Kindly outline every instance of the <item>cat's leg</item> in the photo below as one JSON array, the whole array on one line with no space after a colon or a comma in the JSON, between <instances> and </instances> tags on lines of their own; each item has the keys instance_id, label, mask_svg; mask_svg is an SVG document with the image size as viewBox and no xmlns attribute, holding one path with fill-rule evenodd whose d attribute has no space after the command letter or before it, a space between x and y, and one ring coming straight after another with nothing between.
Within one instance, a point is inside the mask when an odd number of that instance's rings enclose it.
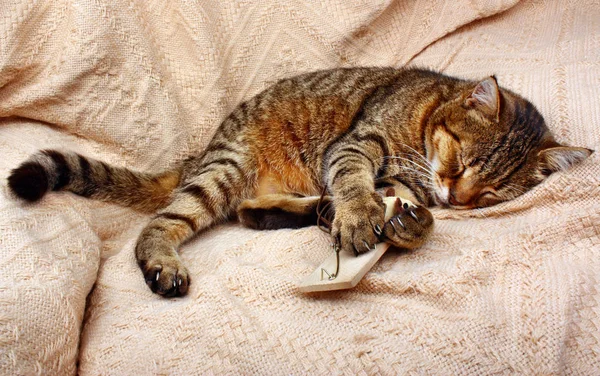
<instances>
[{"instance_id":1,"label":"cat's leg","mask_svg":"<svg viewBox=\"0 0 600 376\"><path fill-rule=\"evenodd\" d=\"M248 175L252 169L245 167L246 162L240 154L231 153L227 157L205 155L203 159L184 170L183 182L174 192L171 203L159 211L141 233L136 246L136 255L138 263L143 272L146 282L153 292L169 297L185 295L190 282L189 272L182 262L177 252L180 245L196 233L216 223L222 222L234 214L239 202L252 194L253 177Z\"/></svg>"},{"instance_id":2,"label":"cat's leg","mask_svg":"<svg viewBox=\"0 0 600 376\"><path fill-rule=\"evenodd\" d=\"M244 201L239 205L237 211L240 222L247 227L260 230L288 228L300 228L320 224L328 229L335 214L329 195L322 198L318 196L299 197L287 194L269 194ZM385 222L379 241L385 241L398 247L412 249L421 246L431 233L433 228L433 217L427 209L421 206L415 207L400 207L394 208L394 216ZM418 204L417 198L403 185L392 185L393 196L402 198ZM386 194L382 190L379 195Z\"/></svg>"},{"instance_id":3,"label":"cat's leg","mask_svg":"<svg viewBox=\"0 0 600 376\"><path fill-rule=\"evenodd\" d=\"M319 219L319 208L322 216L321 224L325 225L333 218L333 208L331 205L331 198L327 196L322 197L316 196L300 197L288 194L268 194L244 201L237 207L238 218L243 225L250 228L261 230L287 228L298 228L316 225Z\"/></svg>"},{"instance_id":4,"label":"cat's leg","mask_svg":"<svg viewBox=\"0 0 600 376\"><path fill-rule=\"evenodd\" d=\"M384 156L389 154L389 146L384 135L377 132L376 128L360 119L353 125L354 129L329 146L324 158L324 180L333 199L335 210L335 215L331 231L332 236L339 244L343 251L358 254L366 252L374 248L384 228L384 206L382 198L375 190L375 177L384 165Z\"/></svg>"},{"instance_id":5,"label":"cat's leg","mask_svg":"<svg viewBox=\"0 0 600 376\"><path fill-rule=\"evenodd\" d=\"M385 133L378 125L375 117L364 114L359 118L355 120L351 131L332 144L327 151L324 162L324 179L332 196L335 209L335 216L332 228L332 235L340 244L342 249L347 252L362 253L371 250L380 239L384 231L391 235L389 228L384 222L384 206L381 196L375 192L375 176L385 176L388 166L384 156L390 155L390 148ZM423 221L419 216L426 215L422 209L407 214L413 219L413 213L419 223ZM400 243L402 239L397 236L391 239ZM404 226L408 229L413 229L412 225Z\"/></svg>"}]
</instances>

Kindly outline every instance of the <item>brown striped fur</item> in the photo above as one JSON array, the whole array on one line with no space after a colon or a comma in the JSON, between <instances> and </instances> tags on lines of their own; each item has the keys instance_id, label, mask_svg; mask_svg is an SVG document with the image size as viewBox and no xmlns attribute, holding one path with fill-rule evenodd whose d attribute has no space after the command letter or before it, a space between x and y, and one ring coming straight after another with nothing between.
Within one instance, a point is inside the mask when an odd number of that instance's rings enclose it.
<instances>
[{"instance_id":1,"label":"brown striped fur","mask_svg":"<svg viewBox=\"0 0 600 376\"><path fill-rule=\"evenodd\" d=\"M293 227L314 224L318 197L325 188L334 210L332 234L345 251L359 253L367 251L384 238L399 246L411 248L421 245L431 231L433 217L424 207L406 212L394 222L383 223L383 204L375 186L394 186L401 196L426 206L440 205L458 208L484 207L514 198L536 185L552 172L565 169L587 157L592 152L584 148L560 146L551 136L541 116L532 104L512 92L499 88L493 76L478 82L457 79L426 70L382 68L354 68L319 71L285 79L238 106L223 122L205 151L182 162L181 167L159 174L147 174L114 167L73 153L50 150L38 153L12 172L8 184L17 195L29 201L38 201L48 190L67 190L83 196L114 202L156 214L141 234L136 247L136 256L148 284L153 291L164 296L185 295L191 278L176 252L180 244L194 234L238 214L242 222L253 228Z\"/></svg>"}]
</instances>

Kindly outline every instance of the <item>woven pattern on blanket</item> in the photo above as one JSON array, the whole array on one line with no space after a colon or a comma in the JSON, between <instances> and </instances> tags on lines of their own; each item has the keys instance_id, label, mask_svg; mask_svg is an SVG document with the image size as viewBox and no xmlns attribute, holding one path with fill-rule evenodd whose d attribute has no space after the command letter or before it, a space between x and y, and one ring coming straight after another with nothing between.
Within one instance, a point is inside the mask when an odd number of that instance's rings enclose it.
<instances>
[{"instance_id":1,"label":"woven pattern on blanket","mask_svg":"<svg viewBox=\"0 0 600 376\"><path fill-rule=\"evenodd\" d=\"M302 296L296 284L329 254L328 237L316 228L257 232L232 224L216 227L185 245L181 254L193 277L189 296L168 301L150 293L132 256L136 238L148 218L132 211L62 193L51 194L37 205L23 205L9 196L4 180L10 170L39 148L63 147L116 164L143 170L160 169L205 147L220 120L240 102L282 77L322 68L366 65L425 66L474 80L495 73L502 85L527 97L537 106L560 142L600 150L600 38L600 5L592 1L567 2L547 0L359 1L328 0L310 1L121 1L101 2L86 0L42 2L11 0L0 5L0 257L0 369L7 374L331 374L600 374L599 286L600 266L600 158L597 153L576 169L555 176L517 200L488 209L472 211L435 210L436 230L429 244L413 252L389 251L354 290Z\"/></svg>"}]
</instances>

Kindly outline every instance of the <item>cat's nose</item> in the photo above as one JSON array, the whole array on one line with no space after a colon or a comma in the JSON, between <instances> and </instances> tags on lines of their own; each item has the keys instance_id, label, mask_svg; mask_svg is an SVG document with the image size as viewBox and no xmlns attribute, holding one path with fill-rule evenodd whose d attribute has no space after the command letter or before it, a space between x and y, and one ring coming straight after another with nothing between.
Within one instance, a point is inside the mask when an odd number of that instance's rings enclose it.
<instances>
[{"instance_id":1,"label":"cat's nose","mask_svg":"<svg viewBox=\"0 0 600 376\"><path fill-rule=\"evenodd\" d=\"M451 205L455 205L456 206L461 205L461 204L456 198L453 190L450 190L448 197L448 201Z\"/></svg>"}]
</instances>

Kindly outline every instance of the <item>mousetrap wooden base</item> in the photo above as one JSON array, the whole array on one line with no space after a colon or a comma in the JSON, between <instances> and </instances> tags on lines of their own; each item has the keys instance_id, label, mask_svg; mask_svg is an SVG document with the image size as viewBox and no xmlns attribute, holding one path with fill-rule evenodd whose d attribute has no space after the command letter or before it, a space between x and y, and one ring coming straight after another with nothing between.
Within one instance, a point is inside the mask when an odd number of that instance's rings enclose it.
<instances>
[{"instance_id":1,"label":"mousetrap wooden base","mask_svg":"<svg viewBox=\"0 0 600 376\"><path fill-rule=\"evenodd\" d=\"M300 283L299 290L303 292L329 291L334 290L349 289L357 285L366 273L370 270L386 251L390 245L386 243L378 243L374 250L355 256L345 252L339 252L339 271L337 276L332 279L323 270L332 272L336 270L337 258L334 252L316 269Z\"/></svg>"},{"instance_id":2,"label":"mousetrap wooden base","mask_svg":"<svg viewBox=\"0 0 600 376\"><path fill-rule=\"evenodd\" d=\"M341 251L333 251L331 255L309 275L300 282L299 290L306 293L310 292L340 290L353 288L376 263L390 246L388 243L381 242L377 244L373 250L357 256ZM415 206L411 201L397 197L385 197L384 202L386 206L385 220L387 221L396 214L395 207L396 200L399 199L402 205Z\"/></svg>"}]
</instances>

